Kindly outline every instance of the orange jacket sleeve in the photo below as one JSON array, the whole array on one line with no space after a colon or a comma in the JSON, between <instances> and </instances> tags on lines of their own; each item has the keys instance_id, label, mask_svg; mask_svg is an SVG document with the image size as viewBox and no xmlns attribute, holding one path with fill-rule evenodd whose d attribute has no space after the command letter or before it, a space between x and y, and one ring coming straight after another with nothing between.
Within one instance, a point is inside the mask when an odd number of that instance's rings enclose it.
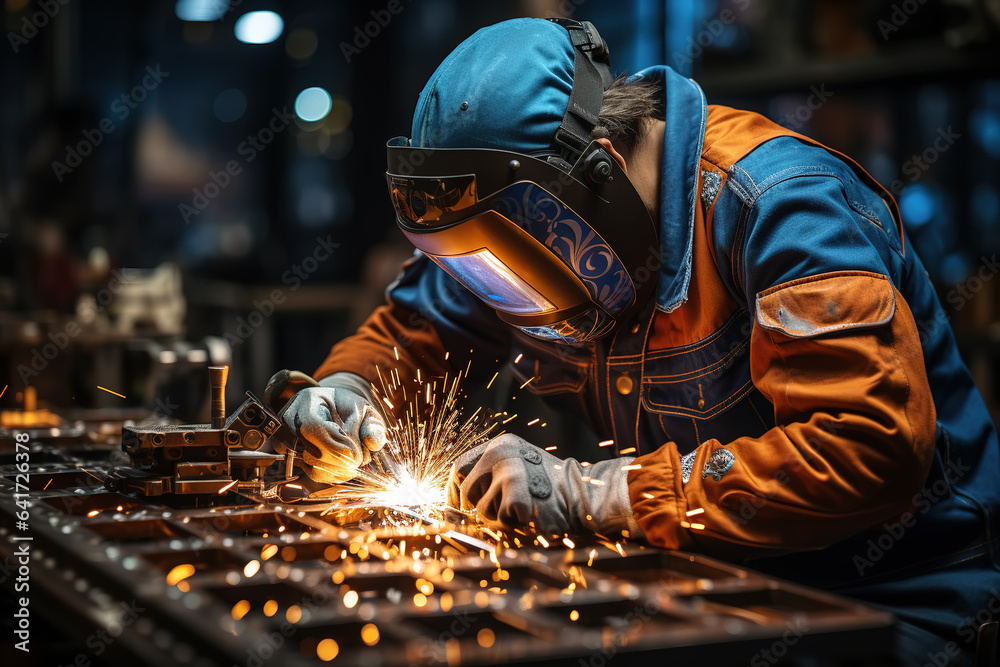
<instances>
[{"instance_id":1,"label":"orange jacket sleeve","mask_svg":"<svg viewBox=\"0 0 1000 667\"><path fill-rule=\"evenodd\" d=\"M356 333L336 343L314 374L317 380L336 372L353 372L369 380L372 384L381 389L382 382L410 387L417 379L418 368L424 378L444 375L449 369L443 345L432 324L417 328L406 325L416 313L400 305L390 303L378 307L358 329ZM398 377L397 382L391 377L394 372Z\"/></svg>"},{"instance_id":2,"label":"orange jacket sleeve","mask_svg":"<svg viewBox=\"0 0 1000 667\"><path fill-rule=\"evenodd\" d=\"M505 326L497 326L498 320L493 311L420 253L404 264L399 277L387 290L385 304L377 308L358 329L356 333L336 343L314 374L316 380L341 371L356 373L367 379L379 390L387 389L394 395L399 387L405 387L408 399L418 377L425 380L445 375L454 368L465 371L467 358L471 352L490 361L507 355L510 335ZM482 372L490 367L482 363Z\"/></svg>"},{"instance_id":3,"label":"orange jacket sleeve","mask_svg":"<svg viewBox=\"0 0 1000 667\"><path fill-rule=\"evenodd\" d=\"M759 293L751 339L751 371L753 382L774 406L777 426L757 438L744 437L725 444L713 439L699 445L687 484L682 480L680 455L673 442L635 460L643 467L629 472L629 493L636 517L650 542L670 548L693 548L722 556L745 557L773 552L822 548L905 510L927 477L934 449L935 411L923 363L917 327L905 301L886 276L859 271L841 271L790 281ZM732 463L722 475L710 472Z\"/></svg>"}]
</instances>

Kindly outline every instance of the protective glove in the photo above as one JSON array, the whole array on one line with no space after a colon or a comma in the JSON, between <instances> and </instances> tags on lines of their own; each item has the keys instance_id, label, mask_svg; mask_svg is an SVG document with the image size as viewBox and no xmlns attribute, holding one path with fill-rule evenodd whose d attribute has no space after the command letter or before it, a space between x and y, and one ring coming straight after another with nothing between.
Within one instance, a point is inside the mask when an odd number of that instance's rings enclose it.
<instances>
[{"instance_id":1,"label":"protective glove","mask_svg":"<svg viewBox=\"0 0 1000 667\"><path fill-rule=\"evenodd\" d=\"M631 537L641 537L642 533L633 517L627 490L627 472L620 467L632 462L632 457L602 461L585 467L573 458L561 460L513 434L503 434L464 453L452 468L448 492L448 502L451 507L464 510L475 508L486 521L502 528L526 527L531 523L539 534L554 534L594 532L614 539L626 529Z\"/></svg>"},{"instance_id":2,"label":"protective glove","mask_svg":"<svg viewBox=\"0 0 1000 667\"><path fill-rule=\"evenodd\" d=\"M366 379L353 373L341 372L325 377L315 386L306 387L295 392L285 406L281 415L284 422L298 437L304 448L300 457L307 475L314 481L329 484L339 483L355 478L358 468L371 462L371 452L378 451L387 443L386 426ZM277 446L279 453L285 448Z\"/></svg>"}]
</instances>

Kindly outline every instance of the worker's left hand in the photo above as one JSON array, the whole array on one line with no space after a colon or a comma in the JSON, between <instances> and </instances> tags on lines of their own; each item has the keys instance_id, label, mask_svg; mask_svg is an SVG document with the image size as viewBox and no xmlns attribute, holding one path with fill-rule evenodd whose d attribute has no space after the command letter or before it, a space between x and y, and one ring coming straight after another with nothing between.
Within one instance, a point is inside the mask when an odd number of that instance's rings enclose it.
<instances>
[{"instance_id":1,"label":"worker's left hand","mask_svg":"<svg viewBox=\"0 0 1000 667\"><path fill-rule=\"evenodd\" d=\"M505 528L532 526L539 534L556 534L594 532L610 537L617 537L623 529L634 537L642 535L633 517L627 490L627 472L620 467L632 462L632 458L621 458L599 462L585 467L574 459L560 459L512 434L503 434L464 453L452 468L448 492L448 504L456 509L467 510L475 508L486 522Z\"/></svg>"}]
</instances>

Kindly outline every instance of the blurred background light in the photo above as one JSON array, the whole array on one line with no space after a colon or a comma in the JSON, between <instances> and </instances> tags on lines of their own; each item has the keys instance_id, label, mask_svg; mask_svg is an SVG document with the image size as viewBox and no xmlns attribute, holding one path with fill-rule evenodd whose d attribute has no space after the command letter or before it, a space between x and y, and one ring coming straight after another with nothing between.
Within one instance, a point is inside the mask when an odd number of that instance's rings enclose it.
<instances>
[{"instance_id":1,"label":"blurred background light","mask_svg":"<svg viewBox=\"0 0 1000 667\"><path fill-rule=\"evenodd\" d=\"M994 228L1000 221L1000 197L995 186L985 183L980 183L974 188L970 202L974 220L983 228Z\"/></svg>"},{"instance_id":2,"label":"blurred background light","mask_svg":"<svg viewBox=\"0 0 1000 667\"><path fill-rule=\"evenodd\" d=\"M237 89L228 89L219 93L213 104L213 110L214 114L218 120L229 123L238 120L243 117L247 107L247 99L243 92Z\"/></svg>"},{"instance_id":3,"label":"blurred background light","mask_svg":"<svg viewBox=\"0 0 1000 667\"><path fill-rule=\"evenodd\" d=\"M1000 109L980 107L970 114L969 123L974 139L987 154L996 159L1000 159Z\"/></svg>"},{"instance_id":4,"label":"blurred background light","mask_svg":"<svg viewBox=\"0 0 1000 667\"><path fill-rule=\"evenodd\" d=\"M306 28L299 28L290 32L285 44L286 53L292 58L298 60L305 60L312 56L318 45L318 39L317 35L313 30Z\"/></svg>"},{"instance_id":5,"label":"blurred background light","mask_svg":"<svg viewBox=\"0 0 1000 667\"><path fill-rule=\"evenodd\" d=\"M320 87L310 87L300 92L296 98L294 105L295 112L298 117L304 121L309 122L315 122L325 118L332 108L332 98L329 92Z\"/></svg>"},{"instance_id":6,"label":"blurred background light","mask_svg":"<svg viewBox=\"0 0 1000 667\"><path fill-rule=\"evenodd\" d=\"M947 254L941 261L940 268L941 279L947 284L951 285L959 283L969 276L971 272L971 268L970 263L962 253L957 252Z\"/></svg>"},{"instance_id":7,"label":"blurred background light","mask_svg":"<svg viewBox=\"0 0 1000 667\"><path fill-rule=\"evenodd\" d=\"M284 23L280 15L272 11L252 11L241 16L234 25L234 32L239 41L249 44L265 44L273 42L282 34Z\"/></svg>"},{"instance_id":8,"label":"blurred background light","mask_svg":"<svg viewBox=\"0 0 1000 667\"><path fill-rule=\"evenodd\" d=\"M930 188L922 184L914 184L905 188L900 195L899 202L900 211L903 220L907 227L914 230L923 227L933 219L935 211L935 198Z\"/></svg>"},{"instance_id":9,"label":"blurred background light","mask_svg":"<svg viewBox=\"0 0 1000 667\"><path fill-rule=\"evenodd\" d=\"M184 21L216 21L223 17L229 9L229 0L178 0L175 6L175 15L180 19Z\"/></svg>"}]
</instances>

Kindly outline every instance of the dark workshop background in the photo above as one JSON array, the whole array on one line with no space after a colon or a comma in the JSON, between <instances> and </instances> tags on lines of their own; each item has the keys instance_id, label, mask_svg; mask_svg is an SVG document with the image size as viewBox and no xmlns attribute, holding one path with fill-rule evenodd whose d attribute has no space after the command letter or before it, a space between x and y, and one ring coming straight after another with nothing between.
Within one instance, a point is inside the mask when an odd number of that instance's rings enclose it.
<instances>
[{"instance_id":1,"label":"dark workshop background","mask_svg":"<svg viewBox=\"0 0 1000 667\"><path fill-rule=\"evenodd\" d=\"M948 310L963 352L996 417L1000 347L1000 177L1000 71L997 67L1000 3L996 0L614 0L543 0L487 3L453 0L313 1L219 0L4 0L0 79L0 361L4 369L2 407L14 408L27 383L37 388L40 407L150 410L188 420L204 417L205 362L230 363L229 396L260 390L277 368L315 369L333 342L350 332L376 304L410 249L394 224L383 175L386 139L408 132L418 92L441 59L475 29L510 17L566 15L594 21L610 45L617 71L664 63L700 81L710 102L749 108L852 156L898 196L906 226ZM99 385L121 392L125 400L95 388Z\"/></svg>"}]
</instances>

